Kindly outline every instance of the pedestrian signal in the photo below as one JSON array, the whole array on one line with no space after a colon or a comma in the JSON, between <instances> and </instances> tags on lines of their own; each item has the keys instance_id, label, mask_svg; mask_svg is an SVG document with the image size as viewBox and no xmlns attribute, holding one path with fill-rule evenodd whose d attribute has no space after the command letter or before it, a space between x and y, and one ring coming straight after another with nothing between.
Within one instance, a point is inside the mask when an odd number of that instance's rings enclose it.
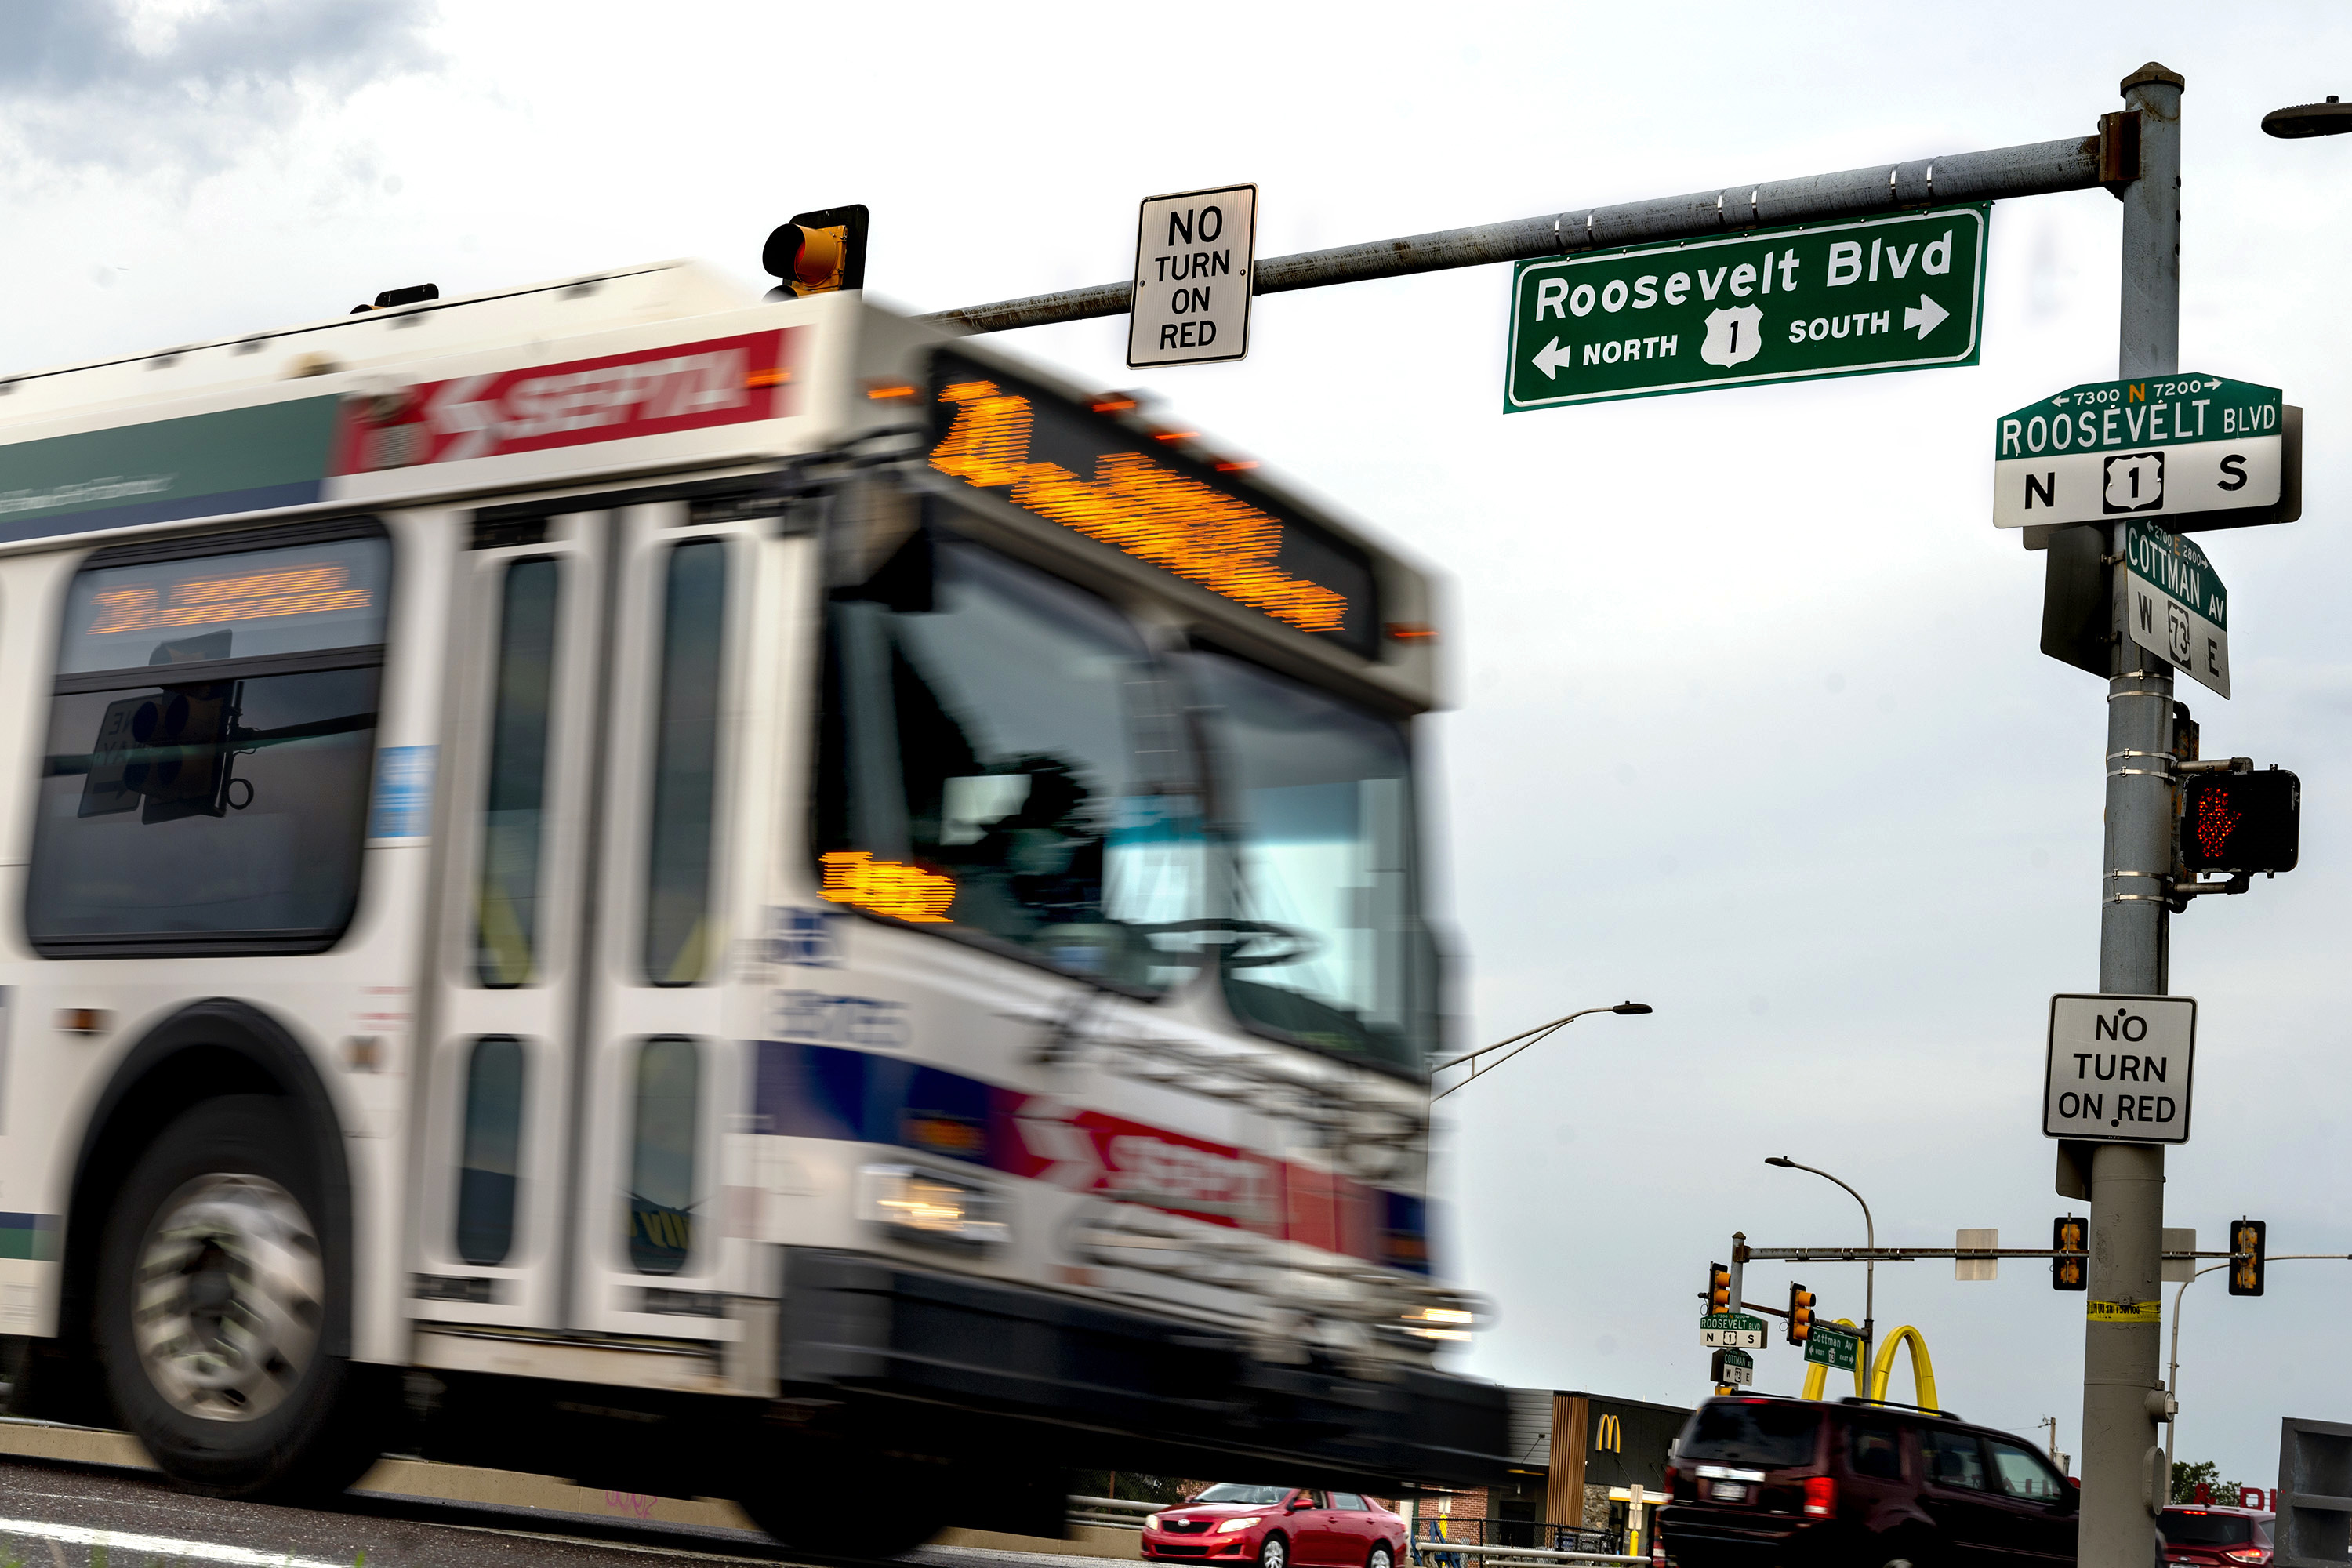
<instances>
[{"instance_id":1,"label":"pedestrian signal","mask_svg":"<svg viewBox=\"0 0 2352 1568\"><path fill-rule=\"evenodd\" d=\"M2266 1238L2266 1223L2242 1218L2231 1227L2231 1250L2228 1293L2234 1296L2259 1296L2263 1293Z\"/></svg>"},{"instance_id":2,"label":"pedestrian signal","mask_svg":"<svg viewBox=\"0 0 2352 1568\"><path fill-rule=\"evenodd\" d=\"M865 205L854 205L799 214L772 232L763 248L762 268L781 280L782 287L770 294L772 299L863 288L868 215Z\"/></svg>"},{"instance_id":3,"label":"pedestrian signal","mask_svg":"<svg viewBox=\"0 0 2352 1568\"><path fill-rule=\"evenodd\" d=\"M2185 783L2179 830L2180 862L2189 870L2251 874L2292 871L2298 862L2300 790L2298 775L2274 768L2242 773L2191 774Z\"/></svg>"},{"instance_id":4,"label":"pedestrian signal","mask_svg":"<svg viewBox=\"0 0 2352 1568\"><path fill-rule=\"evenodd\" d=\"M2071 1215L2053 1219L2052 1247L2053 1254L2052 1264L2053 1289L2062 1291L2084 1291L2087 1288L2087 1220Z\"/></svg>"},{"instance_id":5,"label":"pedestrian signal","mask_svg":"<svg viewBox=\"0 0 2352 1568\"><path fill-rule=\"evenodd\" d=\"M1801 1347L1809 1342L1813 1322L1815 1299L1813 1293L1802 1286L1792 1282L1790 1289L1789 1306L1789 1320L1786 1331L1787 1343Z\"/></svg>"},{"instance_id":6,"label":"pedestrian signal","mask_svg":"<svg viewBox=\"0 0 2352 1568\"><path fill-rule=\"evenodd\" d=\"M1719 1263L1711 1263L1709 1282L1706 1297L1706 1311L1711 1315L1729 1313L1737 1310L1737 1306L1731 1300L1731 1272L1727 1267Z\"/></svg>"}]
</instances>

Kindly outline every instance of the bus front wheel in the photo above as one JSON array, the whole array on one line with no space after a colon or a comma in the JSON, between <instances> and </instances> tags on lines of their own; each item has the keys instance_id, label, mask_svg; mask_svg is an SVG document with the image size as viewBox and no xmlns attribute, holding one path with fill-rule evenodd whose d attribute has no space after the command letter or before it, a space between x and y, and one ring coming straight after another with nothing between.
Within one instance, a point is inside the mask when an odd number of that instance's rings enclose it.
<instances>
[{"instance_id":1,"label":"bus front wheel","mask_svg":"<svg viewBox=\"0 0 2352 1568\"><path fill-rule=\"evenodd\" d=\"M135 1164L108 1217L101 1244L97 1336L110 1389L126 1424L167 1474L196 1490L226 1497L331 1495L355 1480L375 1456L364 1436L367 1372L323 1348L331 1292L340 1289L317 1218L323 1211L319 1177L300 1153L305 1144L286 1100L250 1094L202 1101L167 1127Z\"/></svg>"}]
</instances>

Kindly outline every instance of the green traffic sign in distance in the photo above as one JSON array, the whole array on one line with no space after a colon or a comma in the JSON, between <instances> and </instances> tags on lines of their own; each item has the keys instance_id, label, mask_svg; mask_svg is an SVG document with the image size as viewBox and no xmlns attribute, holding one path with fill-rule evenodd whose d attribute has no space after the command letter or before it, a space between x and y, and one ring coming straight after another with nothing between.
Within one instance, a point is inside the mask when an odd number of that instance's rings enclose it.
<instances>
[{"instance_id":1,"label":"green traffic sign in distance","mask_svg":"<svg viewBox=\"0 0 2352 1568\"><path fill-rule=\"evenodd\" d=\"M2107 521L2138 516L2172 528L2172 519L2204 513L2273 507L2280 500L2284 463L2284 413L2281 390L2195 373L2137 380L2083 384L1999 417L1995 424L1995 524L2000 527Z\"/></svg>"},{"instance_id":2,"label":"green traffic sign in distance","mask_svg":"<svg viewBox=\"0 0 2352 1568\"><path fill-rule=\"evenodd\" d=\"M1989 205L1979 204L1517 263L1514 277L1505 411L1790 380L1976 363L1978 360Z\"/></svg>"}]
</instances>

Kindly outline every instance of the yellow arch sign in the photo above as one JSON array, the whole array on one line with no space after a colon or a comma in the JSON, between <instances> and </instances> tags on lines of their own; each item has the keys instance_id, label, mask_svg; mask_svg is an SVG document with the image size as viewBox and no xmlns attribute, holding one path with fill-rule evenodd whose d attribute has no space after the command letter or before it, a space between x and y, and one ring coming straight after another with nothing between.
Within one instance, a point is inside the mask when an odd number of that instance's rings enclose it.
<instances>
[{"instance_id":1,"label":"yellow arch sign","mask_svg":"<svg viewBox=\"0 0 2352 1568\"><path fill-rule=\"evenodd\" d=\"M1896 1347L1907 1344L1916 1405L1931 1409L1937 1408L1937 1394L1931 1360L1924 1338L1914 1326L1903 1325L1881 1344L1872 1364L1866 1393L1860 1363L1854 1368L1856 1396L1884 1400L1889 1386ZM1824 1397L1829 1366L1811 1363L1807 1368L1801 1398L1818 1400ZM1839 1320L1839 1326L1849 1329L1856 1327L1849 1320Z\"/></svg>"}]
</instances>

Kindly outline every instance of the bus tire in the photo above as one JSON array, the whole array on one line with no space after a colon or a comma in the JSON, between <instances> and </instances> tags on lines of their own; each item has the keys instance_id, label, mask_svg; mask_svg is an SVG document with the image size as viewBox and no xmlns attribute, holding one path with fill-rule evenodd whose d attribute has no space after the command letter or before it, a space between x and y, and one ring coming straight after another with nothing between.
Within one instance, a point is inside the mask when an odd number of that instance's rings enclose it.
<instances>
[{"instance_id":1,"label":"bus tire","mask_svg":"<svg viewBox=\"0 0 2352 1568\"><path fill-rule=\"evenodd\" d=\"M319 1177L301 1152L309 1146L286 1100L257 1094L203 1100L167 1126L133 1166L103 1225L95 1334L109 1388L126 1425L168 1476L205 1495L244 1498L333 1495L357 1479L377 1456L369 1430L376 1373L323 1348L332 1293L349 1285L331 1276L330 1251L316 1218L325 1212Z\"/></svg>"}]
</instances>

